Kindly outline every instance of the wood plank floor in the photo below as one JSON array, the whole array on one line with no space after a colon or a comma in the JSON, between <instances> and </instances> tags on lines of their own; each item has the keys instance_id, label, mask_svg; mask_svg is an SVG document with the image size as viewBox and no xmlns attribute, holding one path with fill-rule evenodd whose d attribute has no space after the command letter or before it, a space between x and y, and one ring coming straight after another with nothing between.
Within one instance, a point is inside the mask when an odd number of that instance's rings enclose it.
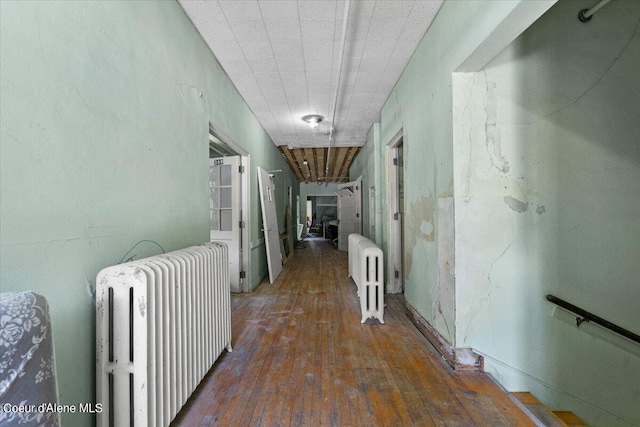
<instances>
[{"instance_id":1,"label":"wood plank floor","mask_svg":"<svg viewBox=\"0 0 640 427\"><path fill-rule=\"evenodd\" d=\"M275 284L263 282L254 293L232 295L232 315L233 353L223 353L171 426L431 426L526 426L535 424L483 373L456 374L448 367L404 314L403 296L385 295L385 325L370 320L362 326L355 285L347 275L347 254L333 249L326 240L305 241L306 249L298 249Z\"/></svg>"}]
</instances>

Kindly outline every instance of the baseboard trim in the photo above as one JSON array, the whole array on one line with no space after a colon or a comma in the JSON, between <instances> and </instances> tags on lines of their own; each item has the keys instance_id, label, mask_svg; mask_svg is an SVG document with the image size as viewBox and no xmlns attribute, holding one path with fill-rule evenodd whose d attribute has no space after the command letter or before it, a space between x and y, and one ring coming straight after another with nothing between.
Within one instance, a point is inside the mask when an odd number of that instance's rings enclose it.
<instances>
[{"instance_id":1,"label":"baseboard trim","mask_svg":"<svg viewBox=\"0 0 640 427\"><path fill-rule=\"evenodd\" d=\"M418 311L405 300L405 307L407 316L409 317L416 327L443 357L445 361L449 364L451 368L455 369L456 365L455 354L454 347L431 326Z\"/></svg>"},{"instance_id":2,"label":"baseboard trim","mask_svg":"<svg viewBox=\"0 0 640 427\"><path fill-rule=\"evenodd\" d=\"M484 357L476 353L470 348L455 348L433 327L429 323L418 311L405 300L405 307L407 315L415 326L436 349L451 368L460 372L475 372L480 371L484 372Z\"/></svg>"},{"instance_id":3,"label":"baseboard trim","mask_svg":"<svg viewBox=\"0 0 640 427\"><path fill-rule=\"evenodd\" d=\"M455 356L455 365L454 369L457 371L468 372L472 371L475 372L479 371L484 372L484 358L480 355L475 352L470 348L455 348L454 352Z\"/></svg>"}]
</instances>

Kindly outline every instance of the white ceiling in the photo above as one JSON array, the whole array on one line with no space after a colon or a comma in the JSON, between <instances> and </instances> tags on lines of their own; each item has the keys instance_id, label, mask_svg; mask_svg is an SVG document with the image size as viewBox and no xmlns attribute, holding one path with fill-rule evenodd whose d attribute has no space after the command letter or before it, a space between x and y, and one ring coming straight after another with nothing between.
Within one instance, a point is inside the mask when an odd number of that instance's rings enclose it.
<instances>
[{"instance_id":1,"label":"white ceiling","mask_svg":"<svg viewBox=\"0 0 640 427\"><path fill-rule=\"evenodd\" d=\"M329 128L338 76L345 0L178 0L220 63L275 144L293 147L325 147L329 145ZM351 0L341 80L337 103L333 146L362 146L371 125L379 120L380 110L425 32L442 4L442 0ZM308 114L321 114L325 119L314 131L300 118Z\"/></svg>"}]
</instances>

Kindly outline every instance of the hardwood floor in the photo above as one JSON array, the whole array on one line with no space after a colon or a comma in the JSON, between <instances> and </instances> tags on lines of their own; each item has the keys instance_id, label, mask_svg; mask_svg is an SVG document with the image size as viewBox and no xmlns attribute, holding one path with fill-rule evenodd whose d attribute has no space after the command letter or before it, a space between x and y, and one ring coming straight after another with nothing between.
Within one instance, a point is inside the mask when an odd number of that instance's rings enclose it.
<instances>
[{"instance_id":1,"label":"hardwood floor","mask_svg":"<svg viewBox=\"0 0 640 427\"><path fill-rule=\"evenodd\" d=\"M457 374L450 369L404 314L403 296L385 295L385 325L369 320L364 326L360 322L360 311L355 286L347 274L347 254L333 249L327 241L305 242L307 249L298 249L275 284L263 282L254 293L232 295L232 315L233 353L223 353L171 426L431 426L525 426L534 424L484 373Z\"/></svg>"}]
</instances>

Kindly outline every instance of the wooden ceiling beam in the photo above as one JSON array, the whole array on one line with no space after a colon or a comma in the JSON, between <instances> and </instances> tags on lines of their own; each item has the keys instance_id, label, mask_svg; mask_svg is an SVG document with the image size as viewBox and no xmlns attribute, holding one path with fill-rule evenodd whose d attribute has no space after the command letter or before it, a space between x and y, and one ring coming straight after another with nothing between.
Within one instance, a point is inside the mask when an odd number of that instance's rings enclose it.
<instances>
[{"instance_id":1,"label":"wooden ceiling beam","mask_svg":"<svg viewBox=\"0 0 640 427\"><path fill-rule=\"evenodd\" d=\"M297 163L290 150L285 146L278 146L281 152L287 161L290 166L296 177L300 182L304 180L304 175L300 167L301 165Z\"/></svg>"},{"instance_id":2,"label":"wooden ceiling beam","mask_svg":"<svg viewBox=\"0 0 640 427\"><path fill-rule=\"evenodd\" d=\"M308 167L310 165L304 165L304 149L297 148L297 149L292 150L295 157L297 161L300 165L302 173L304 178L303 177L304 182L310 182L311 178L310 177L310 173Z\"/></svg>"},{"instance_id":3,"label":"wooden ceiling beam","mask_svg":"<svg viewBox=\"0 0 640 427\"><path fill-rule=\"evenodd\" d=\"M289 149L285 146L278 146L279 150L291 168L299 182L345 182L349 180L349 170L361 147L333 147L331 150L331 157L329 160L329 168L328 172L326 171L327 163L328 147L310 148L299 148ZM307 161L307 165L304 165L304 161Z\"/></svg>"},{"instance_id":4,"label":"wooden ceiling beam","mask_svg":"<svg viewBox=\"0 0 640 427\"><path fill-rule=\"evenodd\" d=\"M352 147L346 147L345 149L345 153L343 158L342 161L337 168L337 175L339 180L344 182L344 177L348 175L344 171L349 157L352 150Z\"/></svg>"},{"instance_id":5,"label":"wooden ceiling beam","mask_svg":"<svg viewBox=\"0 0 640 427\"><path fill-rule=\"evenodd\" d=\"M329 175L332 182L337 182L338 172L336 169L338 164L339 164L338 159L341 153L342 149L337 147L336 146L333 150L333 157L331 160L330 173Z\"/></svg>"},{"instance_id":6,"label":"wooden ceiling beam","mask_svg":"<svg viewBox=\"0 0 640 427\"><path fill-rule=\"evenodd\" d=\"M316 151L318 170L318 177L321 181L325 181L326 179L326 171L325 173L326 164L325 166L326 152L327 148L317 148Z\"/></svg>"},{"instance_id":7,"label":"wooden ceiling beam","mask_svg":"<svg viewBox=\"0 0 640 427\"><path fill-rule=\"evenodd\" d=\"M350 147L347 155L340 171L339 175L349 177L349 170L354 159L356 155L359 151L359 147ZM348 182L348 180L350 178L346 178Z\"/></svg>"},{"instance_id":8,"label":"wooden ceiling beam","mask_svg":"<svg viewBox=\"0 0 640 427\"><path fill-rule=\"evenodd\" d=\"M339 172L338 168L342 165L346 151L345 147L337 147L332 150L334 151L333 155L333 159L331 159L330 175L329 177L331 182L339 182L340 178Z\"/></svg>"},{"instance_id":9,"label":"wooden ceiling beam","mask_svg":"<svg viewBox=\"0 0 640 427\"><path fill-rule=\"evenodd\" d=\"M307 162L308 169L310 177L311 182L317 182L316 167L314 159L314 149L312 148L307 148L305 149L304 150L304 157Z\"/></svg>"},{"instance_id":10,"label":"wooden ceiling beam","mask_svg":"<svg viewBox=\"0 0 640 427\"><path fill-rule=\"evenodd\" d=\"M315 181L320 181L321 173L320 168L318 164L318 152L321 150L317 148L313 148L312 153L313 159L314 173L316 177Z\"/></svg>"},{"instance_id":11,"label":"wooden ceiling beam","mask_svg":"<svg viewBox=\"0 0 640 427\"><path fill-rule=\"evenodd\" d=\"M301 182L302 181L306 178L305 177L304 167L301 162L300 164L297 160L291 151L291 150L287 149L288 154L290 159L295 163L298 178Z\"/></svg>"}]
</instances>

